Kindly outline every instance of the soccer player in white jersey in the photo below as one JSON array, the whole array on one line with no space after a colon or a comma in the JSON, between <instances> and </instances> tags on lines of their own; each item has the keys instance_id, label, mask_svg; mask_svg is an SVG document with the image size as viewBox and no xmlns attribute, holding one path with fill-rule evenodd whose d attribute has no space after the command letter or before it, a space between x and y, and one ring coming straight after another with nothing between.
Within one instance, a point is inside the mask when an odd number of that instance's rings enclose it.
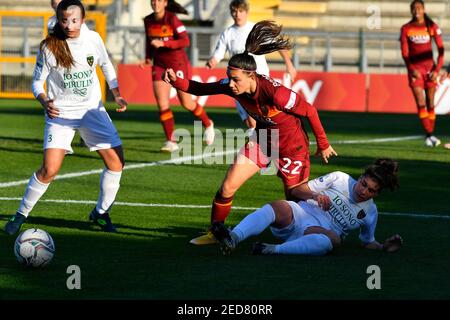
<instances>
[{"instance_id":1,"label":"soccer player in white jersey","mask_svg":"<svg viewBox=\"0 0 450 320\"><path fill-rule=\"evenodd\" d=\"M297 194L304 200L297 202L281 200L266 205L244 218L231 232L221 224L215 224L212 231L219 241L223 254L228 254L241 242L251 236L258 235L270 226L273 236L285 241L281 244L254 243L252 250L253 254L289 254L312 255L324 255L341 244L342 239L352 230L356 229L360 230L359 238L364 248L382 250L389 252L394 252L400 249L403 240L397 233L381 244L375 240L375 232L377 221L377 208L373 200L383 189L388 188L392 191L398 187L398 167L397 162L390 159L378 159L364 171L357 181L347 174L339 171L328 174L300 185Z\"/></svg>"},{"instance_id":2,"label":"soccer player in white jersey","mask_svg":"<svg viewBox=\"0 0 450 320\"><path fill-rule=\"evenodd\" d=\"M224 30L220 36L212 57L207 61L206 66L209 68L214 68L224 57L227 51L232 56L245 52L245 43L247 38L255 23L247 21L249 8L249 4L247 0L232 0L229 6L231 15L234 21L234 24ZM297 72L290 59L288 50L280 50L279 52L286 65L286 71L292 80L294 80ZM247 127L251 129L256 127L256 123L254 119L252 119L238 101L235 101L237 109L242 121L244 122ZM264 75L269 76L269 68L264 55L253 55L257 66L256 72Z\"/></svg>"},{"instance_id":3,"label":"soccer player in white jersey","mask_svg":"<svg viewBox=\"0 0 450 320\"><path fill-rule=\"evenodd\" d=\"M100 183L100 192L97 204L88 217L105 232L115 232L116 230L110 219L109 214L120 186L120 181L124 163L122 144L117 132L102 103L100 86L95 67L100 66L119 107L116 111L123 112L127 109L127 103L120 94L115 71L108 56L103 42L98 33L82 28L86 10L79 0L63 0L58 6L57 14L58 22L53 32L42 41L34 72L32 86L33 93L45 110L44 151L43 164L31 177L20 205L16 213L5 226L5 232L11 235L17 233L36 203L46 191L50 183L57 174L67 153L72 153L71 142L77 129L91 151L97 151L103 160L106 167L101 174ZM47 85L47 94L44 90L45 80Z\"/></svg>"}]
</instances>

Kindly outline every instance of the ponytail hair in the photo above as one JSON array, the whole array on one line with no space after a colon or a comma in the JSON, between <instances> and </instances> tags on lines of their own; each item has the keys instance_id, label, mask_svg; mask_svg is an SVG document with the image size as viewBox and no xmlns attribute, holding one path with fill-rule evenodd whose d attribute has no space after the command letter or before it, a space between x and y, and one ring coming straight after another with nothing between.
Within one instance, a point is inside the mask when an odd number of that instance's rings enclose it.
<instances>
[{"instance_id":1,"label":"ponytail hair","mask_svg":"<svg viewBox=\"0 0 450 320\"><path fill-rule=\"evenodd\" d=\"M245 50L243 53L234 55L230 60L228 64L228 67L242 70L252 72L256 71L256 63L254 59L250 54L257 55L265 54L284 49L291 49L292 46L288 38L281 34L282 26L277 24L273 21L269 20L264 20L255 24L248 36L245 45Z\"/></svg>"},{"instance_id":2,"label":"ponytail hair","mask_svg":"<svg viewBox=\"0 0 450 320\"><path fill-rule=\"evenodd\" d=\"M396 161L389 158L381 158L376 160L373 164L367 167L363 175L371 178L377 182L379 186L379 192L383 189L388 188L393 191L399 187L398 174L398 164Z\"/></svg>"},{"instance_id":3,"label":"ponytail hair","mask_svg":"<svg viewBox=\"0 0 450 320\"><path fill-rule=\"evenodd\" d=\"M67 10L70 6L78 6L81 10L82 20L85 16L85 10L83 4L78 0L62 0L58 5L56 12L57 20L58 20L54 27L53 32L48 34L46 38L40 43L40 47L41 53L44 46L54 55L56 62L57 66L70 70L75 63L66 40L67 36L64 31L60 26L59 21L62 17L62 12Z\"/></svg>"},{"instance_id":4,"label":"ponytail hair","mask_svg":"<svg viewBox=\"0 0 450 320\"><path fill-rule=\"evenodd\" d=\"M177 2L173 0L168 0L168 4L167 5L166 10L171 12L174 13L184 14L187 15L188 13L188 11L181 5Z\"/></svg>"}]
</instances>

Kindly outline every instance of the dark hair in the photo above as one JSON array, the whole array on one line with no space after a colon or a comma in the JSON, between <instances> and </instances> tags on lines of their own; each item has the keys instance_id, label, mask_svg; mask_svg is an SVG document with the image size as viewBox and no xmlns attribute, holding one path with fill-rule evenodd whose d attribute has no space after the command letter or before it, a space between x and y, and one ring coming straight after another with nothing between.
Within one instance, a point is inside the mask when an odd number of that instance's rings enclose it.
<instances>
[{"instance_id":1,"label":"dark hair","mask_svg":"<svg viewBox=\"0 0 450 320\"><path fill-rule=\"evenodd\" d=\"M434 25L434 21L425 13L424 14L424 18L428 33L429 33L430 28ZM425 7L424 1L422 0L413 0L410 4L410 11L412 12L413 9L415 4L418 3ZM416 18L414 17L413 17L410 22L414 22Z\"/></svg>"},{"instance_id":2,"label":"dark hair","mask_svg":"<svg viewBox=\"0 0 450 320\"><path fill-rule=\"evenodd\" d=\"M51 51L55 58L57 66L60 66L64 68L69 69L74 65L74 60L68 45L66 41L67 37L64 31L61 27L59 23L57 22L54 27L53 32L48 34L46 38L41 42L40 47L41 52L44 45ZM62 17L62 12L67 10L70 6L78 6L81 10L81 14L83 19L85 16L85 10L83 4L78 0L63 0L58 4L56 12L58 22Z\"/></svg>"},{"instance_id":3,"label":"dark hair","mask_svg":"<svg viewBox=\"0 0 450 320\"><path fill-rule=\"evenodd\" d=\"M376 160L373 164L367 167L363 175L371 178L377 182L379 186L379 192L383 189L388 188L392 191L399 187L398 176L398 164L396 161L389 158L381 158Z\"/></svg>"},{"instance_id":4,"label":"dark hair","mask_svg":"<svg viewBox=\"0 0 450 320\"><path fill-rule=\"evenodd\" d=\"M184 14L188 15L188 11L181 5L175 1L173 0L168 0L168 4L167 5L166 10L175 13Z\"/></svg>"},{"instance_id":5,"label":"dark hair","mask_svg":"<svg viewBox=\"0 0 450 320\"><path fill-rule=\"evenodd\" d=\"M250 54L259 55L265 54L284 49L290 49L292 46L288 38L281 34L282 26L277 24L273 21L265 20L255 24L248 36L245 45L245 51L242 53L234 55L229 61L228 66L234 68L242 69L246 71L256 71L256 63L254 59Z\"/></svg>"},{"instance_id":6,"label":"dark hair","mask_svg":"<svg viewBox=\"0 0 450 320\"><path fill-rule=\"evenodd\" d=\"M247 0L232 0L230 3L229 7L230 11L234 9L237 9L242 8L246 11L249 11L249 4Z\"/></svg>"}]
</instances>

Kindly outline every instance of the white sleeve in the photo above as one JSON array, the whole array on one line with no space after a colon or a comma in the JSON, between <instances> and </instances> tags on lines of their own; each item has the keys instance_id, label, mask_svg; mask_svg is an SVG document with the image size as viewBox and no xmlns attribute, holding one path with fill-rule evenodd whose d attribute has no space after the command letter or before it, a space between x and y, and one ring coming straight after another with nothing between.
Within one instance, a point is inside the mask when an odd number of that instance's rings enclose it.
<instances>
[{"instance_id":1,"label":"white sleeve","mask_svg":"<svg viewBox=\"0 0 450 320\"><path fill-rule=\"evenodd\" d=\"M213 56L217 62L220 62L224 57L227 50L226 39L226 33L224 30L220 36L213 54Z\"/></svg>"},{"instance_id":2,"label":"white sleeve","mask_svg":"<svg viewBox=\"0 0 450 320\"><path fill-rule=\"evenodd\" d=\"M49 68L47 62L46 55L44 51L39 50L37 56L35 68L33 74L32 85L32 89L33 95L37 98L40 94L45 93L44 85L47 78L49 74Z\"/></svg>"},{"instance_id":3,"label":"white sleeve","mask_svg":"<svg viewBox=\"0 0 450 320\"><path fill-rule=\"evenodd\" d=\"M116 88L119 86L115 70L110 60L104 44L102 39L101 39L100 35L97 34L97 40L99 52L99 57L98 64L102 70L107 82L110 89Z\"/></svg>"},{"instance_id":4,"label":"white sleeve","mask_svg":"<svg viewBox=\"0 0 450 320\"><path fill-rule=\"evenodd\" d=\"M338 180L341 173L342 172L333 172L317 178L309 181L308 185L311 191L318 193L319 193L332 187L333 183Z\"/></svg>"},{"instance_id":5,"label":"white sleeve","mask_svg":"<svg viewBox=\"0 0 450 320\"><path fill-rule=\"evenodd\" d=\"M371 243L375 241L375 231L377 223L378 216L378 212L376 207L374 204L372 211L369 216L373 218L369 220L368 219L367 223L363 224L360 229L360 232L359 239L365 244Z\"/></svg>"}]
</instances>

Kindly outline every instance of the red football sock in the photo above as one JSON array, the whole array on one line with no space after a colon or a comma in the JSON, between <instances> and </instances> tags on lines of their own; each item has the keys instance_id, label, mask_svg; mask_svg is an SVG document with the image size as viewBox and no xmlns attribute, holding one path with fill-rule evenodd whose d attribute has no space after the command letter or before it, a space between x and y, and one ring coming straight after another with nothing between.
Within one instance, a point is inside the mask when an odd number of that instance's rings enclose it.
<instances>
[{"instance_id":1,"label":"red football sock","mask_svg":"<svg viewBox=\"0 0 450 320\"><path fill-rule=\"evenodd\" d=\"M174 141L173 137L174 125L175 125L172 111L170 109L165 111L160 112L160 121L163 127L164 132L165 132L167 142L168 141Z\"/></svg>"},{"instance_id":2,"label":"red football sock","mask_svg":"<svg viewBox=\"0 0 450 320\"><path fill-rule=\"evenodd\" d=\"M214 199L212 207L211 216L211 223L216 222L224 222L231 210L232 200L233 202L233 196L228 198L226 198L222 196L220 191L218 191Z\"/></svg>"},{"instance_id":3,"label":"red football sock","mask_svg":"<svg viewBox=\"0 0 450 320\"><path fill-rule=\"evenodd\" d=\"M428 111L428 117L430 125L430 131L431 133L434 132L436 117L435 111L434 108L429 110Z\"/></svg>"},{"instance_id":4,"label":"red football sock","mask_svg":"<svg viewBox=\"0 0 450 320\"><path fill-rule=\"evenodd\" d=\"M427 135L430 135L432 132L429 118L427 117L429 116L428 113L427 109L425 107L421 107L420 109L419 107L419 118L425 131Z\"/></svg>"},{"instance_id":5,"label":"red football sock","mask_svg":"<svg viewBox=\"0 0 450 320\"><path fill-rule=\"evenodd\" d=\"M201 120L203 125L205 128L210 126L211 124L211 122L205 111L203 107L197 103L195 108L192 112L197 119Z\"/></svg>"}]
</instances>

